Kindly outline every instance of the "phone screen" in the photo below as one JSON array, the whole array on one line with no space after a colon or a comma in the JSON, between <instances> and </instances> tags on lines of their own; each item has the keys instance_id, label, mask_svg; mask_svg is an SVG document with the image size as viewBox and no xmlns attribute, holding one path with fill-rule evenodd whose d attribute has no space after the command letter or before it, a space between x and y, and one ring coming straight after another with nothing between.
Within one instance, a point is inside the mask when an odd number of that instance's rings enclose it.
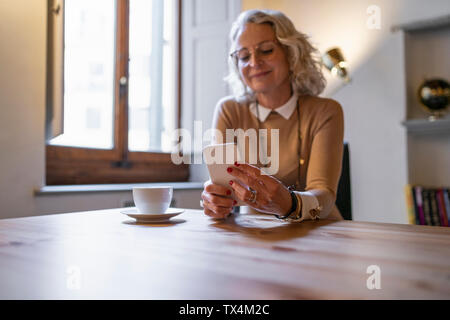
<instances>
[{"instance_id":1,"label":"phone screen","mask_svg":"<svg viewBox=\"0 0 450 320\"><path fill-rule=\"evenodd\" d=\"M235 178L227 172L227 168L234 165L235 162L242 162L242 157L235 143L225 143L227 144L212 145L208 146L203 149L203 153L204 159L206 163L212 183L226 187L230 189L229 181ZM247 205L236 198L233 193L230 197L237 201L238 201L237 205Z\"/></svg>"}]
</instances>

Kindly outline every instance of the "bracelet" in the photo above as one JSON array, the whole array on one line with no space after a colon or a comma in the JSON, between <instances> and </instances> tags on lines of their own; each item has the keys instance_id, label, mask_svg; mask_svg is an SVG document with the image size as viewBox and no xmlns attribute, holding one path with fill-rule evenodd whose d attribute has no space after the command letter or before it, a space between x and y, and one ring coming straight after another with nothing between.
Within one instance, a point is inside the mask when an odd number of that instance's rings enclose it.
<instances>
[{"instance_id":1,"label":"bracelet","mask_svg":"<svg viewBox=\"0 0 450 320\"><path fill-rule=\"evenodd\" d=\"M282 216L278 215L276 215L277 218L283 220L289 218L289 216L293 213L297 211L298 205L298 200L294 192L295 191L289 190L291 197L292 201L292 205L291 208L286 215Z\"/></svg>"}]
</instances>

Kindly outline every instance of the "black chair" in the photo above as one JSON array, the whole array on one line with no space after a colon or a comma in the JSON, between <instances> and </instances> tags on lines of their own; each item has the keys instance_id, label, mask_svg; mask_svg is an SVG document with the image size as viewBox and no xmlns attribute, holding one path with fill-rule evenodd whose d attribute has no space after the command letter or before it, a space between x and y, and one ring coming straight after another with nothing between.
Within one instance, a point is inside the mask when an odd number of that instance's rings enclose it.
<instances>
[{"instance_id":1,"label":"black chair","mask_svg":"<svg viewBox=\"0 0 450 320\"><path fill-rule=\"evenodd\" d=\"M347 220L352 220L351 194L350 173L350 167L349 150L348 143L344 143L342 170L338 186L336 201L336 205L344 219Z\"/></svg>"}]
</instances>

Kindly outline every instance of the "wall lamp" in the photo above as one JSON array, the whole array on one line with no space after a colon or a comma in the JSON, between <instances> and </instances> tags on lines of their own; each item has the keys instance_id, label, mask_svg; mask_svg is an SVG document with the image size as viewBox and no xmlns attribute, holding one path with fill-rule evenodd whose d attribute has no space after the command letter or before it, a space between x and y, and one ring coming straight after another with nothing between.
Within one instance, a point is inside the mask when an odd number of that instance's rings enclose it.
<instances>
[{"instance_id":1,"label":"wall lamp","mask_svg":"<svg viewBox=\"0 0 450 320\"><path fill-rule=\"evenodd\" d=\"M343 79L344 82L347 83L351 81L350 77L348 75L347 69L348 65L344 58L340 48L337 47L330 49L322 56L322 60L327 69L330 71L333 76L338 76Z\"/></svg>"}]
</instances>

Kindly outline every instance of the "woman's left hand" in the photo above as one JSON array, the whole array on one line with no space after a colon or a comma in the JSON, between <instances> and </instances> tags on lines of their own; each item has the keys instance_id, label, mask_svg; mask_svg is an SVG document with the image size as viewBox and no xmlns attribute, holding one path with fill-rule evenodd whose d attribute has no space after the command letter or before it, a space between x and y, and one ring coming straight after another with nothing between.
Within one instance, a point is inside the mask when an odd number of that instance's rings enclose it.
<instances>
[{"instance_id":1,"label":"woman's left hand","mask_svg":"<svg viewBox=\"0 0 450 320\"><path fill-rule=\"evenodd\" d=\"M283 185L280 181L273 176L262 174L260 169L254 166L247 164L241 164L235 163L236 165L228 167L227 172L235 178L229 182L234 191L236 197L243 201L252 207L266 213L281 215L285 215L290 209L292 205L292 199L289 191L287 187Z\"/></svg>"}]
</instances>

